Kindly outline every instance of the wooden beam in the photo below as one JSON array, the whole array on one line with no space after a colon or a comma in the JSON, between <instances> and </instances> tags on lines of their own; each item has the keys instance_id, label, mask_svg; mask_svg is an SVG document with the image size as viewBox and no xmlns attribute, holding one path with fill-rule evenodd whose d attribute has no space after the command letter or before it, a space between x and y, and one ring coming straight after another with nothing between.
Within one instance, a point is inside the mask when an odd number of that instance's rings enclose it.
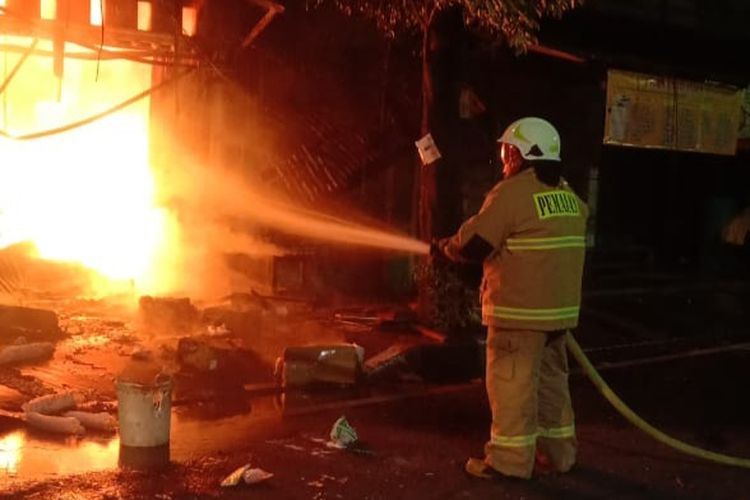
<instances>
[{"instance_id":1,"label":"wooden beam","mask_svg":"<svg viewBox=\"0 0 750 500\"><path fill-rule=\"evenodd\" d=\"M248 0L248 2L257 5L266 9L266 13L245 38L242 43L242 47L245 48L249 47L252 43L269 24L277 14L284 12L284 7L277 3L270 0Z\"/></svg>"},{"instance_id":2,"label":"wooden beam","mask_svg":"<svg viewBox=\"0 0 750 500\"><path fill-rule=\"evenodd\" d=\"M284 12L285 8L278 3L271 0L246 0L250 3L259 6L268 10L273 10L277 12L275 13L280 13Z\"/></svg>"},{"instance_id":3,"label":"wooden beam","mask_svg":"<svg viewBox=\"0 0 750 500\"><path fill-rule=\"evenodd\" d=\"M245 38L242 43L242 48L248 48L257 37L270 23L273 19L277 13L275 10L268 10L261 20L255 25L251 31Z\"/></svg>"},{"instance_id":4,"label":"wooden beam","mask_svg":"<svg viewBox=\"0 0 750 500\"><path fill-rule=\"evenodd\" d=\"M531 45L528 50L531 52L537 53L548 56L580 64L587 62L586 59L571 53L556 49L547 46L541 45Z\"/></svg>"},{"instance_id":5,"label":"wooden beam","mask_svg":"<svg viewBox=\"0 0 750 500\"><path fill-rule=\"evenodd\" d=\"M105 49L101 51L97 50L99 48L88 48L84 50L69 51L64 53L65 58L83 60L115 60L119 59L140 60L145 63L153 62L149 60L169 62L171 60L173 64L178 64L190 66L199 64L197 59L194 55L180 53L178 59L175 60L175 54L171 52L142 50L120 50L114 51ZM0 44L0 52L17 53L23 53L29 49L21 45L9 44ZM33 49L30 55L45 57L53 57L55 53L51 50L37 49Z\"/></svg>"},{"instance_id":6,"label":"wooden beam","mask_svg":"<svg viewBox=\"0 0 750 500\"><path fill-rule=\"evenodd\" d=\"M135 29L107 27L103 30L104 46L120 48L170 52L174 51L175 34L139 31ZM55 21L36 19L31 19L2 15L0 19L0 34L16 35L51 40L55 38ZM71 24L64 27L65 40L85 46L100 46L102 37L102 28L98 26ZM180 50L184 52L189 45L188 37L180 36Z\"/></svg>"}]
</instances>

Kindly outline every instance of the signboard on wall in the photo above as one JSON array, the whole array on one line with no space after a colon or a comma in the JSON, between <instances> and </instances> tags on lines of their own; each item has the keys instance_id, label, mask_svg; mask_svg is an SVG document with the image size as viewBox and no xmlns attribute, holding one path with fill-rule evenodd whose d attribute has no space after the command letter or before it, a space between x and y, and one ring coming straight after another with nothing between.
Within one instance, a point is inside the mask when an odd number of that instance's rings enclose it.
<instances>
[{"instance_id":1,"label":"signboard on wall","mask_svg":"<svg viewBox=\"0 0 750 500\"><path fill-rule=\"evenodd\" d=\"M608 74L606 115L604 143L609 144L639 147L668 149L730 155L735 155L740 125L743 92L732 87L616 70L609 70Z\"/></svg>"}]
</instances>

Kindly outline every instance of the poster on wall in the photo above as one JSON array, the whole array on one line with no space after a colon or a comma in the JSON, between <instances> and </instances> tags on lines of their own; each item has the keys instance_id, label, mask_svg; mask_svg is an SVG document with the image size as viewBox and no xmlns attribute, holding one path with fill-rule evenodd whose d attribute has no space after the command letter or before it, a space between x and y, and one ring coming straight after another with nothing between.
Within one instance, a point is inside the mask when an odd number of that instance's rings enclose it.
<instances>
[{"instance_id":1,"label":"poster on wall","mask_svg":"<svg viewBox=\"0 0 750 500\"><path fill-rule=\"evenodd\" d=\"M609 70L608 74L606 114L604 144L734 155L736 151L744 93L732 87L616 70Z\"/></svg>"}]
</instances>

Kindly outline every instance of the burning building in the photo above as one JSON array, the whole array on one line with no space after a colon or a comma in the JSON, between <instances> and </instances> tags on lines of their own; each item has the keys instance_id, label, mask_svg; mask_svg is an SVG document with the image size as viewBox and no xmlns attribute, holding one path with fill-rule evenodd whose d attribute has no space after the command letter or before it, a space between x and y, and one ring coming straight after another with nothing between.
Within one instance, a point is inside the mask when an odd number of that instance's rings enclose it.
<instances>
[{"instance_id":1,"label":"burning building","mask_svg":"<svg viewBox=\"0 0 750 500\"><path fill-rule=\"evenodd\" d=\"M35 2L6 1L0 17L3 58L0 191L0 248L24 242L44 259L76 263L95 272L94 286L108 293L219 295L242 286L232 281L250 279L259 290L305 286L300 259L284 255L287 251L259 236L261 226L309 237L380 247L404 246L423 252L423 247L381 231L371 233L354 223L311 215L307 208L350 185L361 173L392 165L394 156L411 161L408 135L397 141L371 141L353 119L320 107L313 112L278 106L270 111L262 88L249 93L236 74L247 64L248 48L282 8L268 1L239 1L218 7L203 2L95 1L54 0ZM253 69L259 79L271 65L278 74L289 70L255 52ZM236 272L226 274L227 258ZM238 256L262 256L251 262ZM278 282L288 273L290 283Z\"/></svg>"},{"instance_id":2,"label":"burning building","mask_svg":"<svg viewBox=\"0 0 750 500\"><path fill-rule=\"evenodd\" d=\"M240 18L234 27L223 26L222 36L199 36L198 24L209 34L217 21L210 9L198 16L199 4L182 2L41 0L37 2L7 0L0 4L2 71L0 134L0 248L16 245L14 255L31 253L45 260L67 262L91 271L91 281L101 292L170 293L189 283L174 270L206 261L210 240L222 239L222 251L259 249L258 243L216 225L216 216L227 216L216 206L217 200L204 200L196 186L207 178L185 179L200 164L232 165L238 162L232 154L248 140L247 127L227 126L228 116L237 117L246 99L226 81L215 83L229 48L249 45L279 9L269 2L244 7L250 18ZM212 207L184 207L187 198L198 198ZM6 271L6 288L21 289L23 284L9 284ZM183 231L187 226L201 227L200 233ZM18 267L6 257L5 267Z\"/></svg>"},{"instance_id":3,"label":"burning building","mask_svg":"<svg viewBox=\"0 0 750 500\"><path fill-rule=\"evenodd\" d=\"M160 10L152 2L47 1L33 2L8 0L0 12L3 75L0 150L0 246L29 242L41 258L78 263L106 278L110 285L134 286L145 292L162 286L167 278L158 274L160 259L168 259L174 249L168 213L157 205L159 191L150 160L153 94L166 85L159 80L158 68L194 65L187 40L195 31L195 8L186 7L177 12ZM179 22L183 33L170 31Z\"/></svg>"}]
</instances>

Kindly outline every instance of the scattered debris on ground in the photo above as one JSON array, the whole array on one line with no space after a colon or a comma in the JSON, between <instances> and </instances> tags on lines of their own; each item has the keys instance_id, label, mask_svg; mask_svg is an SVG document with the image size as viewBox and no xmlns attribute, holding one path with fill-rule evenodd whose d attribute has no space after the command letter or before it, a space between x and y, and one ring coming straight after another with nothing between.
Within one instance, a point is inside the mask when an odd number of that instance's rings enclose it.
<instances>
[{"instance_id":1,"label":"scattered debris on ground","mask_svg":"<svg viewBox=\"0 0 750 500\"><path fill-rule=\"evenodd\" d=\"M10 388L25 396L32 398L52 393L54 390L48 387L35 377L22 374L18 368L14 367L0 367L0 385ZM20 405L16 408L20 409Z\"/></svg>"},{"instance_id":2,"label":"scattered debris on ground","mask_svg":"<svg viewBox=\"0 0 750 500\"><path fill-rule=\"evenodd\" d=\"M366 360L363 367L368 380L375 381L389 379L397 379L401 373L408 370L408 364L407 353L416 346L412 340L411 342L398 342Z\"/></svg>"},{"instance_id":3,"label":"scattered debris on ground","mask_svg":"<svg viewBox=\"0 0 750 500\"><path fill-rule=\"evenodd\" d=\"M10 345L0 349L0 366L5 365L23 363L31 361L36 361L49 359L53 354L55 350L55 346L49 342L35 342L33 343L21 343L14 345Z\"/></svg>"},{"instance_id":4,"label":"scattered debris on ground","mask_svg":"<svg viewBox=\"0 0 750 500\"><path fill-rule=\"evenodd\" d=\"M286 348L281 361L277 362L277 377L280 373L281 384L286 388L297 388L323 384L354 385L361 379L364 356L364 348L355 344L340 344L336 345L318 345Z\"/></svg>"},{"instance_id":5,"label":"scattered debris on ground","mask_svg":"<svg viewBox=\"0 0 750 500\"><path fill-rule=\"evenodd\" d=\"M355 429L350 425L345 416L341 416L333 425L329 435L331 440L326 443L327 448L331 448L345 450L362 455L374 455L375 453L361 441Z\"/></svg>"},{"instance_id":6,"label":"scattered debris on ground","mask_svg":"<svg viewBox=\"0 0 750 500\"><path fill-rule=\"evenodd\" d=\"M113 432L117 429L117 421L109 412L95 412L84 411L85 407L73 412L73 409L85 403L85 395L76 392L71 391L62 393L45 395L32 399L22 405L23 414L22 418L30 428L52 433L62 434L81 435L85 434L87 430Z\"/></svg>"},{"instance_id":7,"label":"scattered debris on ground","mask_svg":"<svg viewBox=\"0 0 750 500\"><path fill-rule=\"evenodd\" d=\"M141 325L145 331L160 333L170 332L175 333L183 333L190 332L196 327L199 317L198 311L189 298L178 298L142 296L139 300L139 309Z\"/></svg>"},{"instance_id":8,"label":"scattered debris on ground","mask_svg":"<svg viewBox=\"0 0 750 500\"><path fill-rule=\"evenodd\" d=\"M227 335L221 337L200 335L180 338L177 345L177 360L183 369L190 370L196 370L200 372L210 372L214 371L224 373L240 369L248 363L254 356L252 352L243 348L242 340Z\"/></svg>"},{"instance_id":9,"label":"scattered debris on ground","mask_svg":"<svg viewBox=\"0 0 750 500\"><path fill-rule=\"evenodd\" d=\"M52 394L43 396L33 399L22 405L22 409L26 412L34 412L44 414L52 414L68 410L74 408L80 403L84 401L83 395L75 392L64 392L66 393Z\"/></svg>"},{"instance_id":10,"label":"scattered debris on ground","mask_svg":"<svg viewBox=\"0 0 750 500\"><path fill-rule=\"evenodd\" d=\"M327 446L340 449L346 449L353 446L358 442L359 438L355 429L350 425L345 416L341 416L333 425L330 434L330 440Z\"/></svg>"},{"instance_id":11,"label":"scattered debris on ground","mask_svg":"<svg viewBox=\"0 0 750 500\"><path fill-rule=\"evenodd\" d=\"M69 417L46 415L32 411L25 411L25 420L30 427L39 430L51 433L77 435L83 435L86 431L80 421L73 417Z\"/></svg>"},{"instance_id":12,"label":"scattered debris on ground","mask_svg":"<svg viewBox=\"0 0 750 500\"><path fill-rule=\"evenodd\" d=\"M234 471L221 482L221 487L233 487L239 485L241 481L246 484L257 484L266 481L275 475L260 468L253 468L251 464L247 464Z\"/></svg>"},{"instance_id":13,"label":"scattered debris on ground","mask_svg":"<svg viewBox=\"0 0 750 500\"><path fill-rule=\"evenodd\" d=\"M0 344L9 344L19 337L23 337L29 341L57 340L65 336L60 328L57 314L49 310L16 306L0 305Z\"/></svg>"},{"instance_id":14,"label":"scattered debris on ground","mask_svg":"<svg viewBox=\"0 0 750 500\"><path fill-rule=\"evenodd\" d=\"M107 412L103 412L93 413L81 411L68 411L63 414L64 417L70 417L75 418L87 429L111 433L117 431L117 420L114 416Z\"/></svg>"}]
</instances>

